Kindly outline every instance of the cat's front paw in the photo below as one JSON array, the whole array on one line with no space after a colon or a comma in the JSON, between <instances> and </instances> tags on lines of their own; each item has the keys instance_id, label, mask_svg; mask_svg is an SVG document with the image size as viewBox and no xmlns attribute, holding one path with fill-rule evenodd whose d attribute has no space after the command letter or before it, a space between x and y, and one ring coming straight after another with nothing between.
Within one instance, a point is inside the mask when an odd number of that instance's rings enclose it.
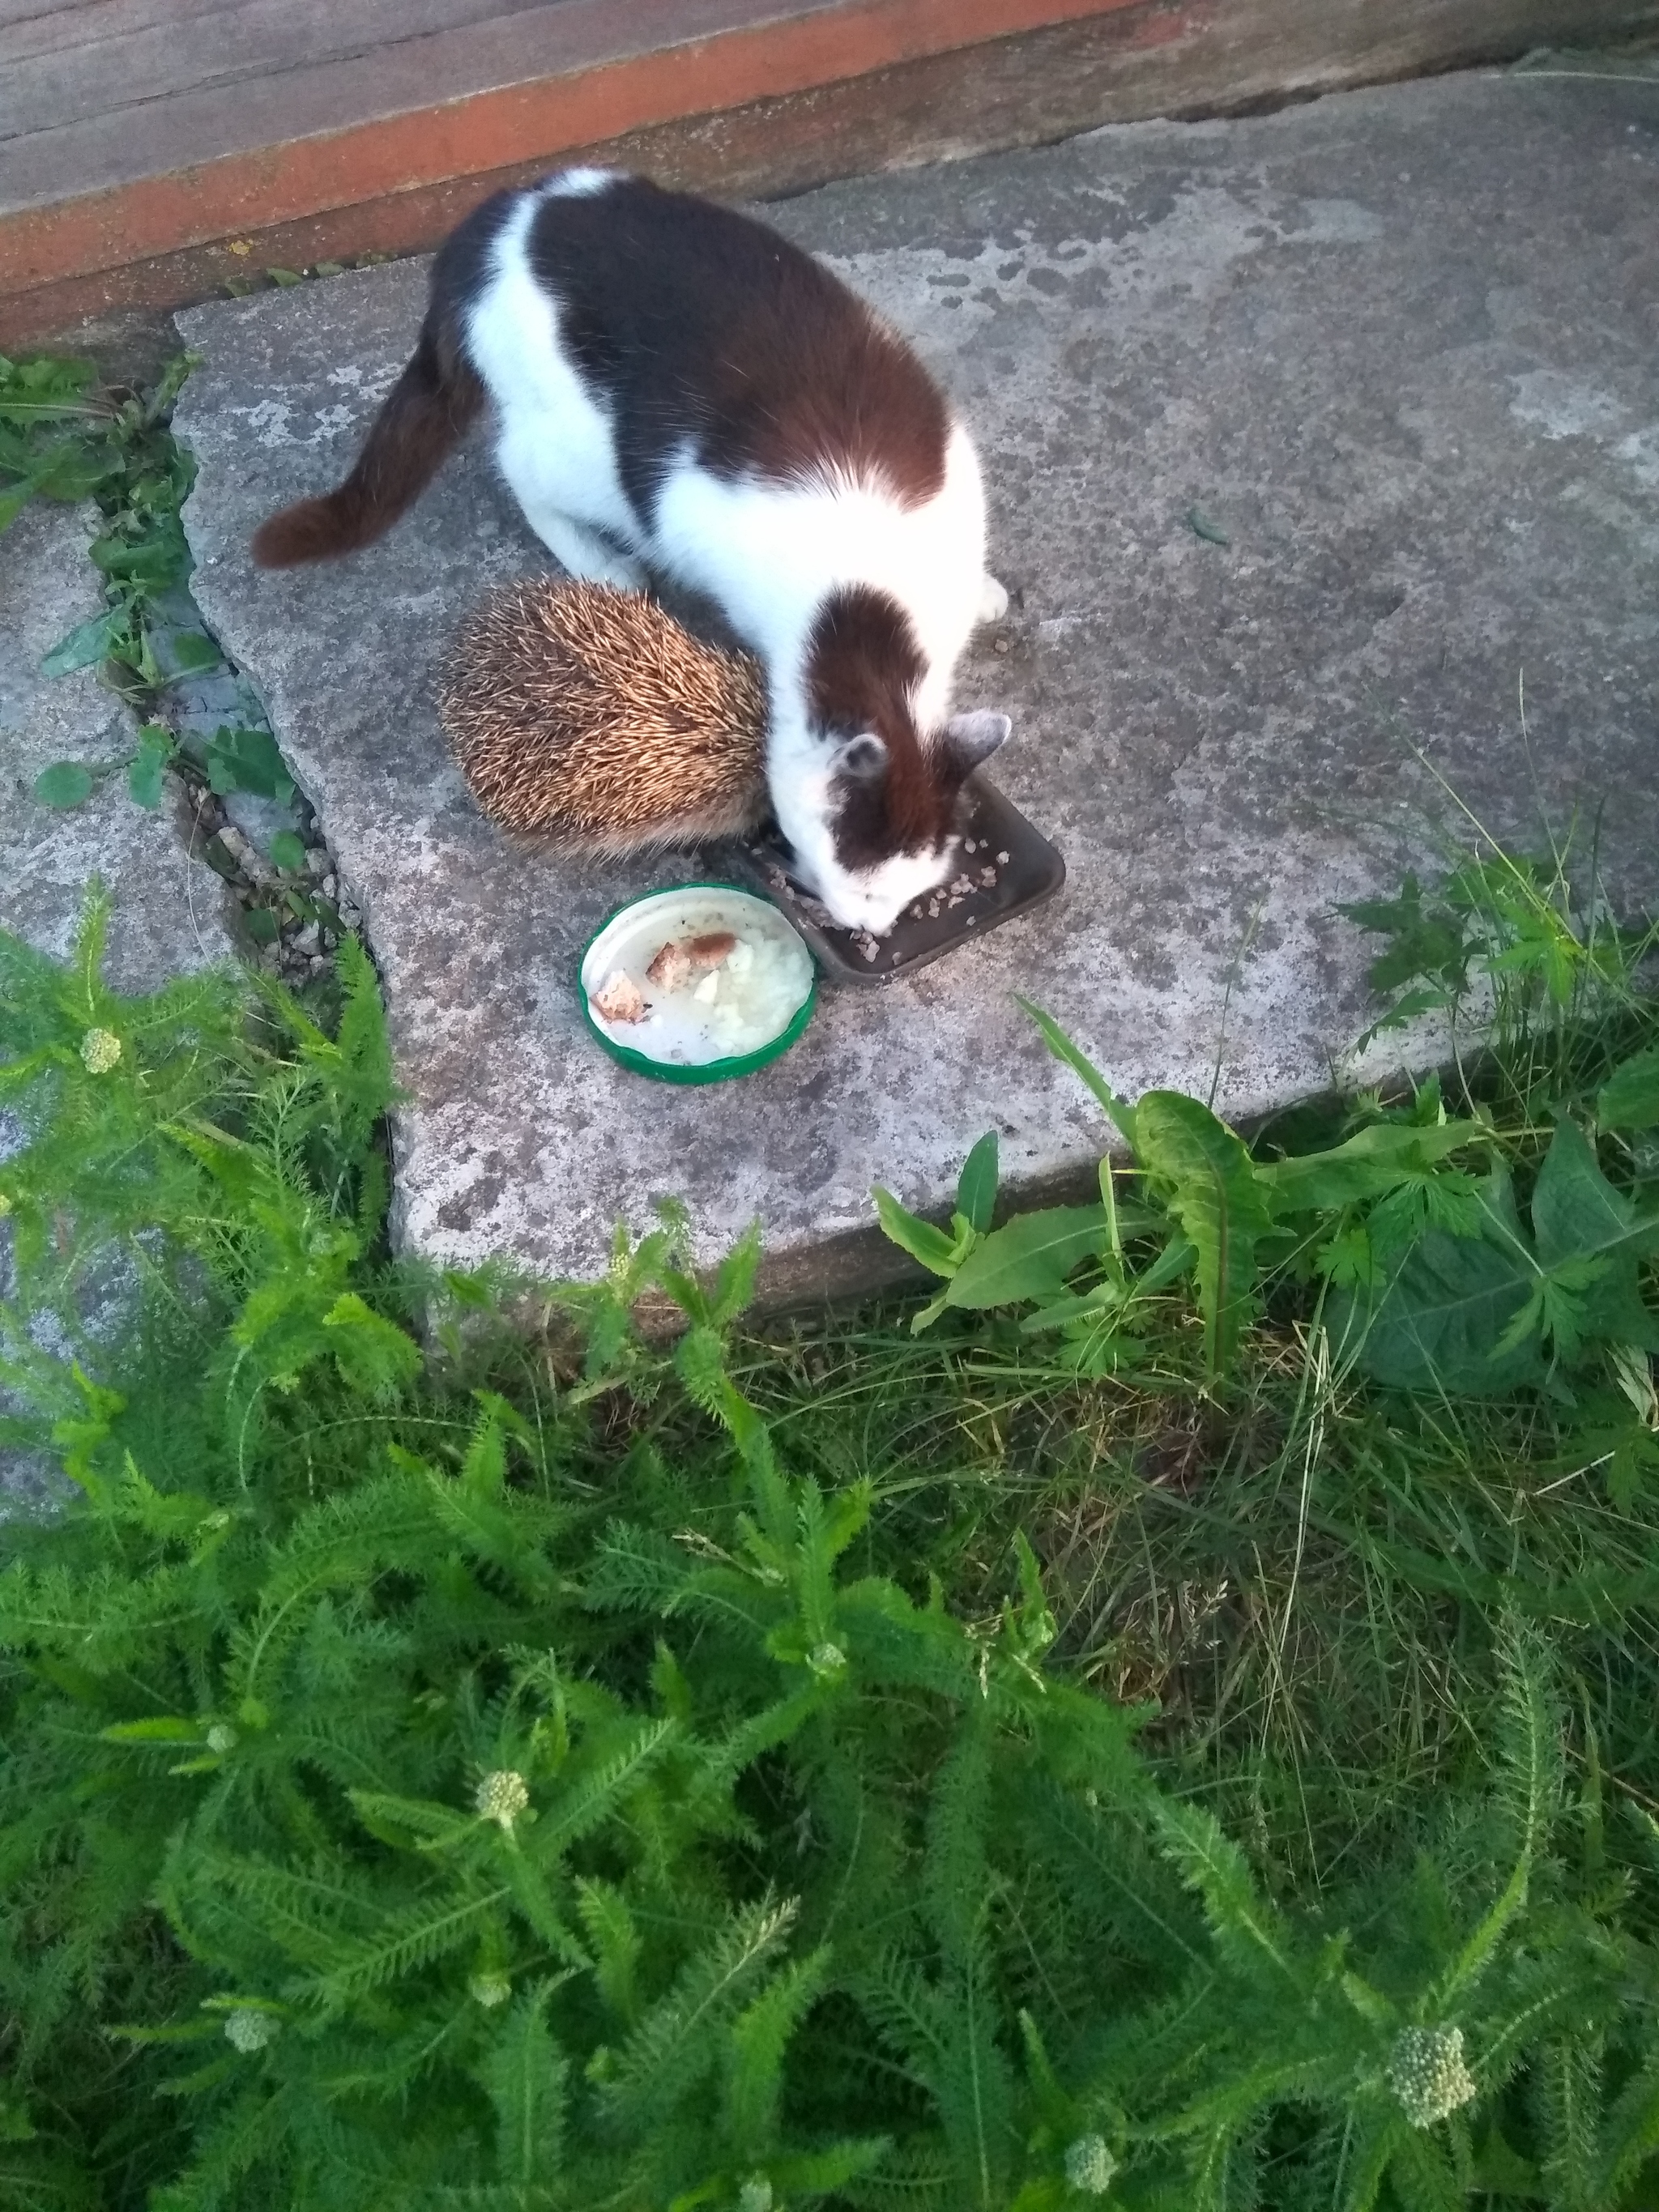
<instances>
[{"instance_id":1,"label":"cat's front paw","mask_svg":"<svg viewBox=\"0 0 1659 2212\"><path fill-rule=\"evenodd\" d=\"M647 571L643 566L619 555L605 563L602 573L593 574L592 580L611 586L619 591L630 593L645 592L648 580Z\"/></svg>"},{"instance_id":2,"label":"cat's front paw","mask_svg":"<svg viewBox=\"0 0 1659 2212\"><path fill-rule=\"evenodd\" d=\"M1007 612L1009 599L1007 592L999 580L988 574L982 580L976 618L981 625L1000 622Z\"/></svg>"}]
</instances>

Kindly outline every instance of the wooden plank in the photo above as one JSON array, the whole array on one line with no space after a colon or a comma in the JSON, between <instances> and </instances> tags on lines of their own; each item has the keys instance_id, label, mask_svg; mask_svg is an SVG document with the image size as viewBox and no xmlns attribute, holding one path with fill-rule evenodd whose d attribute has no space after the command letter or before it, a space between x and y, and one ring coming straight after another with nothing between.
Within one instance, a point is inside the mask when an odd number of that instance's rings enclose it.
<instances>
[{"instance_id":1,"label":"wooden plank","mask_svg":"<svg viewBox=\"0 0 1659 2212\"><path fill-rule=\"evenodd\" d=\"M195 102L246 103L237 90L193 94L135 112L131 133L149 169L125 185L91 192L76 189L90 152L76 131L14 142L5 151L9 169L27 155L28 199L0 222L0 290L116 265L251 227L264 227L453 177L474 175L690 113L711 112L1014 32L1131 4L1133 0L817 0L780 15L775 0L678 0L673 46L637 50L661 29L655 0L560 0L560 4L475 30L549 33L554 71L465 98L386 115L380 109L389 76L409 93L434 82L421 40L395 52L283 78L260 143L215 159L190 156L193 137L168 125L170 111L195 113ZM746 27L697 34L693 25L742 11L761 20ZM319 106L380 117L332 130L319 124ZM615 57L573 67L572 46Z\"/></svg>"},{"instance_id":2,"label":"wooden plank","mask_svg":"<svg viewBox=\"0 0 1659 2212\"><path fill-rule=\"evenodd\" d=\"M6 64L140 33L161 23L181 27L222 8L225 0L66 0L42 8L40 0L0 0L0 29L5 30L4 58ZM4 131L3 109L0 109L0 131Z\"/></svg>"},{"instance_id":3,"label":"wooden plank","mask_svg":"<svg viewBox=\"0 0 1659 2212\"><path fill-rule=\"evenodd\" d=\"M412 0L406 12L393 0L370 0L382 37L331 45L323 31L315 54L304 32L316 16L358 28L361 10L318 0L219 0L216 13L269 41L262 71L248 84L193 79L134 104L113 129L103 106L111 88L93 85L70 115L31 119L27 104L18 104L16 134L0 142L0 213L56 204L242 155L258 155L296 142L437 111L478 94L538 82L563 82L616 64L643 61L715 38L836 12L847 0ZM386 11L406 27L392 36Z\"/></svg>"},{"instance_id":4,"label":"wooden plank","mask_svg":"<svg viewBox=\"0 0 1659 2212\"><path fill-rule=\"evenodd\" d=\"M835 178L1060 138L1102 123L1252 111L1330 89L1512 57L1540 43L1659 28L1659 0L1400 0L1384 14L1368 0L1132 0L1121 8L969 47L950 48L852 76L831 71L822 82L607 135L572 136L524 161L476 168L279 221L228 222L207 242L77 273L47 269L42 281L0 290L0 351L82 330L92 319L209 297L231 275L432 246L489 191L534 176L551 158L611 161L690 188L738 198L790 193Z\"/></svg>"},{"instance_id":5,"label":"wooden plank","mask_svg":"<svg viewBox=\"0 0 1659 2212\"><path fill-rule=\"evenodd\" d=\"M110 4L110 0L0 0L0 28L40 24L60 16L70 19L85 18L101 5ZM157 0L138 0L140 5L157 5Z\"/></svg>"},{"instance_id":6,"label":"wooden plank","mask_svg":"<svg viewBox=\"0 0 1659 2212\"><path fill-rule=\"evenodd\" d=\"M511 14L503 0L359 0L351 9L284 0L236 0L205 7L173 0L161 20L114 30L105 26L47 50L20 54L9 37L0 65L0 142L26 140L68 125L82 125L91 145L101 133L106 161L121 158L130 111L149 103L172 101L202 88L234 84L305 69L321 71L343 57L369 57L415 39ZM82 179L86 184L118 180L107 170ZM256 112L244 112L243 133L258 127Z\"/></svg>"}]
</instances>

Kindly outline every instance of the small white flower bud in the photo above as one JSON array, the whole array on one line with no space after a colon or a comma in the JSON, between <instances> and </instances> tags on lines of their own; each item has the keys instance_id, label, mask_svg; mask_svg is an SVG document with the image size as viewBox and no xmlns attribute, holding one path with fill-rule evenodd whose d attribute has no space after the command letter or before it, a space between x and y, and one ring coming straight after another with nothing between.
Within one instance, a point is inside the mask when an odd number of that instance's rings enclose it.
<instances>
[{"instance_id":1,"label":"small white flower bud","mask_svg":"<svg viewBox=\"0 0 1659 2212\"><path fill-rule=\"evenodd\" d=\"M1387 2068L1389 2083L1409 2123L1417 2129L1431 2127L1471 2101L1478 2094L1478 2086L1465 2063L1461 2028L1408 2027L1398 2035Z\"/></svg>"},{"instance_id":2,"label":"small white flower bud","mask_svg":"<svg viewBox=\"0 0 1659 2212\"><path fill-rule=\"evenodd\" d=\"M847 1664L846 1654L839 1646L831 1642L825 1642L814 1646L809 1655L809 1665L813 1672L821 1675L835 1674L843 1671Z\"/></svg>"},{"instance_id":3,"label":"small white flower bud","mask_svg":"<svg viewBox=\"0 0 1659 2212\"><path fill-rule=\"evenodd\" d=\"M83 1064L91 1074L100 1075L113 1068L121 1059L123 1048L120 1038L112 1031L100 1028L92 1028L84 1033L80 1049Z\"/></svg>"},{"instance_id":4,"label":"small white flower bud","mask_svg":"<svg viewBox=\"0 0 1659 2212\"><path fill-rule=\"evenodd\" d=\"M1093 2133L1076 2139L1066 2149L1063 2164L1066 2179L1072 2188L1085 2195L1105 2196L1119 2164L1102 2136Z\"/></svg>"},{"instance_id":5,"label":"small white flower bud","mask_svg":"<svg viewBox=\"0 0 1659 2212\"><path fill-rule=\"evenodd\" d=\"M278 2031L278 2023L269 2014L250 2007L240 2007L229 2013L225 2019L224 2033L235 2049L243 2055L252 2055L264 2049L272 2041Z\"/></svg>"},{"instance_id":6,"label":"small white flower bud","mask_svg":"<svg viewBox=\"0 0 1659 2212\"><path fill-rule=\"evenodd\" d=\"M224 1723L215 1723L207 1731L206 1742L210 1750L217 1755L222 1755L232 1750L238 1740L236 1729Z\"/></svg>"},{"instance_id":7,"label":"small white flower bud","mask_svg":"<svg viewBox=\"0 0 1659 2212\"><path fill-rule=\"evenodd\" d=\"M529 1804L529 1792L523 1777L514 1770L501 1770L485 1775L477 1786L474 1800L476 1810L482 1817L496 1821L506 1833L511 1833L515 1818Z\"/></svg>"},{"instance_id":8,"label":"small white flower bud","mask_svg":"<svg viewBox=\"0 0 1659 2212\"><path fill-rule=\"evenodd\" d=\"M511 1997L512 1984L505 1974L498 1972L482 1972L471 1978L468 1985L470 1994L477 2002L486 2008L492 2008L507 2002Z\"/></svg>"},{"instance_id":9,"label":"small white flower bud","mask_svg":"<svg viewBox=\"0 0 1659 2212\"><path fill-rule=\"evenodd\" d=\"M739 2212L770 2212L775 2199L770 2180L763 2174L757 2174L743 2184L738 2198Z\"/></svg>"}]
</instances>

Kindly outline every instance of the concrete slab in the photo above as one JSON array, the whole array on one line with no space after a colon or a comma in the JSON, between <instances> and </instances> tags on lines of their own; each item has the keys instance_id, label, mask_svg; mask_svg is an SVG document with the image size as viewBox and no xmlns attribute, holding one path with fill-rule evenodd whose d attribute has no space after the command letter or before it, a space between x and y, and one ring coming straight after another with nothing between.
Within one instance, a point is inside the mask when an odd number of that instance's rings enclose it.
<instances>
[{"instance_id":1,"label":"concrete slab","mask_svg":"<svg viewBox=\"0 0 1659 2212\"><path fill-rule=\"evenodd\" d=\"M1114 128L1057 147L830 188L770 210L913 333L979 428L993 496L995 562L1017 604L963 670L963 702L1006 706L1017 726L997 777L1070 860L1063 900L885 994L832 997L793 1053L741 1087L687 1092L645 1085L605 1061L581 1030L571 983L578 949L612 904L694 864L566 866L513 855L473 813L446 756L431 702L433 667L458 617L491 582L550 565L476 449L379 548L327 572L258 577L244 553L249 530L272 507L337 480L416 328L424 271L409 264L192 312L182 327L205 356L177 418L202 471L188 512L203 613L254 681L364 911L411 1101L398 1130L401 1236L446 1261L504 1252L546 1273L595 1271L616 1216L644 1220L653 1193L684 1196L708 1252L758 1212L781 1271L797 1286L834 1280L879 1178L919 1205L940 1205L967 1146L994 1122L1009 1176L1033 1188L1080 1171L1096 1156L1101 1125L1012 1002L1017 990L1051 1008L1121 1087L1193 1086L1241 1116L1316 1089L1364 1020L1364 945L1331 904L1389 884L1431 815L1459 828L1442 775L1495 835L1525 842L1601 806L1603 856L1631 898L1659 892L1659 740L1653 684L1659 581L1659 120L1643 88L1481 76L1334 98L1264 119ZM1194 534L1194 507L1227 532L1225 547Z\"/></svg>"},{"instance_id":2,"label":"concrete slab","mask_svg":"<svg viewBox=\"0 0 1659 2212\"><path fill-rule=\"evenodd\" d=\"M149 813L131 801L119 770L101 777L91 799L74 811L57 812L34 802L31 788L40 770L57 760L74 760L97 770L121 762L133 751L132 723L89 668L55 680L40 673L40 660L70 629L101 611L102 590L86 550L94 532L88 516L64 507L33 502L0 538L0 927L58 957L69 952L90 878L100 877L114 903L106 972L118 991L151 991L172 977L232 955L220 878L188 856L168 812ZM75 1344L48 1316L35 1330L42 1347L65 1358L98 1344L130 1311L133 1286L118 1266L81 1286L84 1340ZM0 1446L0 1502L46 1495L45 1462ZM0 1299L15 1296L10 1238L0 1222ZM0 1113L0 1161L23 1140L17 1121ZM0 1393L0 1412L13 1410Z\"/></svg>"},{"instance_id":3,"label":"concrete slab","mask_svg":"<svg viewBox=\"0 0 1659 2212\"><path fill-rule=\"evenodd\" d=\"M6 610L0 652L0 926L58 957L69 951L90 878L100 876L115 904L108 974L116 988L129 993L153 989L173 975L231 955L221 882L208 868L189 859L167 810L149 812L132 803L118 766L134 750L133 724L91 668L54 679L40 674L40 660L70 629L99 614L104 605L100 580L86 553L93 531L85 516L65 507L35 501L0 536L0 604ZM33 799L32 787L40 770L57 760L73 760L102 774L86 805L68 812L48 809Z\"/></svg>"}]
</instances>

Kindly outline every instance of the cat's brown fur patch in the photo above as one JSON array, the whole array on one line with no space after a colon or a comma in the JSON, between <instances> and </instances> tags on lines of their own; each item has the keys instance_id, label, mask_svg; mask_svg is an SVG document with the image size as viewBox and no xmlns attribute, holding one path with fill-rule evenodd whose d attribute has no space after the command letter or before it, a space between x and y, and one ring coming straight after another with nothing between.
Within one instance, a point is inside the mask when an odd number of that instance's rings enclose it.
<instances>
[{"instance_id":1,"label":"cat's brown fur patch","mask_svg":"<svg viewBox=\"0 0 1659 2212\"><path fill-rule=\"evenodd\" d=\"M842 586L826 600L807 647L805 670L811 709L817 724L846 738L872 731L887 750L884 766L871 775L848 775L842 777L835 834L837 855L847 868L867 867L899 851L933 850L951 831L960 779L949 760L930 754L917 730L910 702L924 666L910 618L890 594L867 586Z\"/></svg>"}]
</instances>

